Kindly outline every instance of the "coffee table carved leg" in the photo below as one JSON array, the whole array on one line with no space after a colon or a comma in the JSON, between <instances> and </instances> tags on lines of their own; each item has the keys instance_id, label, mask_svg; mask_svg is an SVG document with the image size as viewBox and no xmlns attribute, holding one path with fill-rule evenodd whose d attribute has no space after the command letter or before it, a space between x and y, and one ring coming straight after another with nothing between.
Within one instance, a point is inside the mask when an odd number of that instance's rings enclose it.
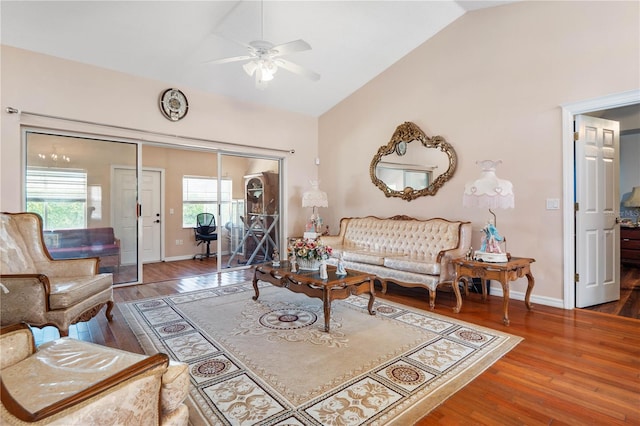
<instances>
[{"instance_id":1,"label":"coffee table carved leg","mask_svg":"<svg viewBox=\"0 0 640 426\"><path fill-rule=\"evenodd\" d=\"M258 280L256 276L254 274L253 285L255 293L255 294L252 298L254 301L258 299L259 295Z\"/></svg>"},{"instance_id":2,"label":"coffee table carved leg","mask_svg":"<svg viewBox=\"0 0 640 426\"><path fill-rule=\"evenodd\" d=\"M375 297L374 280L372 278L369 283L369 294L370 294L368 306L368 311L371 315L375 315L376 313L375 309L372 307L374 307Z\"/></svg>"},{"instance_id":3,"label":"coffee table carved leg","mask_svg":"<svg viewBox=\"0 0 640 426\"><path fill-rule=\"evenodd\" d=\"M460 293L458 276L456 275L453 282L452 283L453 290L456 298L456 305L453 309L454 314L455 313L459 313L461 309L462 303L461 293Z\"/></svg>"},{"instance_id":4,"label":"coffee table carved leg","mask_svg":"<svg viewBox=\"0 0 640 426\"><path fill-rule=\"evenodd\" d=\"M530 302L530 298L532 290L534 286L535 282L534 278L531 272L528 272L526 275L528 282L528 284L525 297L525 304L529 311L533 308Z\"/></svg>"},{"instance_id":5,"label":"coffee table carved leg","mask_svg":"<svg viewBox=\"0 0 640 426\"><path fill-rule=\"evenodd\" d=\"M329 333L330 329L330 321L331 305L331 301L330 294L329 290L325 287L323 293L324 316L325 323L324 326L324 331Z\"/></svg>"}]
</instances>

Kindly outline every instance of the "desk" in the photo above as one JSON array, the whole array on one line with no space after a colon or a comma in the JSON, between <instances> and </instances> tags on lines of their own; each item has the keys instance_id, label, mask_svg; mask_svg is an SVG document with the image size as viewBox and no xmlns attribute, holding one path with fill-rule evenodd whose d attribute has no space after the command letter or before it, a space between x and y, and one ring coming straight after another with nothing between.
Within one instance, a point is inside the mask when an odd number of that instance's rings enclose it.
<instances>
[{"instance_id":1,"label":"desk","mask_svg":"<svg viewBox=\"0 0 640 426\"><path fill-rule=\"evenodd\" d=\"M486 301L487 285L487 280L494 280L499 281L502 286L503 292L503 324L509 325L508 311L509 297L509 282L517 279L526 276L528 281L528 285L525 298L525 305L531 311L530 297L535 281L530 269L530 264L536 261L530 258L524 258L512 257L508 262L500 263L493 263L477 261L463 258L457 258L452 261L455 267L455 272L454 283L471 278L480 278L482 282L482 298Z\"/></svg>"}]
</instances>

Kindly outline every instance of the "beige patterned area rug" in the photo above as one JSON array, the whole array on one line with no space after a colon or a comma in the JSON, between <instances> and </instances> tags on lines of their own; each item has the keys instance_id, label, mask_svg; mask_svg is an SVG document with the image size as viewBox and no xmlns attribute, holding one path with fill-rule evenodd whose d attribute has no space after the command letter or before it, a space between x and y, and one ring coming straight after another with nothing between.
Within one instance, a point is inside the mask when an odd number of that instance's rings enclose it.
<instances>
[{"instance_id":1,"label":"beige patterned area rug","mask_svg":"<svg viewBox=\"0 0 640 426\"><path fill-rule=\"evenodd\" d=\"M189 402L191 423L195 425L406 425L414 423L476 377L521 341L519 337L378 299L375 305L377 315L369 315L367 308L368 297L352 297L332 304L330 333L325 333L322 301L261 283L259 301L252 300L255 291L250 283L143 300L118 305L146 353L166 352L174 359L189 363L192 383Z\"/></svg>"}]
</instances>

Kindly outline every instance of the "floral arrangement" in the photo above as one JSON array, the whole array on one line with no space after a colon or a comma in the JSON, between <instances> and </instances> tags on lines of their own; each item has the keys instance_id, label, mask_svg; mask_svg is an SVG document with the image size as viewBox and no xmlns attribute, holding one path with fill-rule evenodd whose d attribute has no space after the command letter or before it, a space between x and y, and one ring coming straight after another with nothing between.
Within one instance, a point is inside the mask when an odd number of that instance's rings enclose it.
<instances>
[{"instance_id":1,"label":"floral arrangement","mask_svg":"<svg viewBox=\"0 0 640 426\"><path fill-rule=\"evenodd\" d=\"M332 247L325 245L320 240L302 239L297 239L288 247L289 254L293 254L298 258L312 260L317 260L328 259L332 252Z\"/></svg>"}]
</instances>

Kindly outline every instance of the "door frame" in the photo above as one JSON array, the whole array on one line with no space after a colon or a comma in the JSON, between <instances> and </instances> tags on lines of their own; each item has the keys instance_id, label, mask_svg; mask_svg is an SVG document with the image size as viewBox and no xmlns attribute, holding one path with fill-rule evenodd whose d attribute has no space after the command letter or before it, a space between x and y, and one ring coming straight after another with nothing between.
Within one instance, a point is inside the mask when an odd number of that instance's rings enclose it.
<instances>
[{"instance_id":1,"label":"door frame","mask_svg":"<svg viewBox=\"0 0 640 426\"><path fill-rule=\"evenodd\" d=\"M640 90L629 91L561 105L562 115L563 188L563 274L564 278L563 293L563 309L575 309L575 272L576 256L574 239L575 235L574 210L575 190L574 137L574 130L573 121L575 115L606 109L616 108L640 103Z\"/></svg>"}]
</instances>

